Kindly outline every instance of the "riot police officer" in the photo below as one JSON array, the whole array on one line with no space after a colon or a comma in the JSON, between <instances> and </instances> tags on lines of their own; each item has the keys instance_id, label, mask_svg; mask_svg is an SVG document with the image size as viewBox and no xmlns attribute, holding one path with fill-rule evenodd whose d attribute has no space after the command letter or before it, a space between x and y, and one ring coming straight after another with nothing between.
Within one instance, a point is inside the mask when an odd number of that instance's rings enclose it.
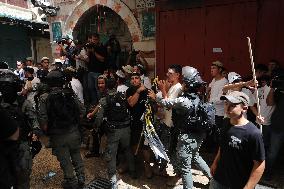
<instances>
[{"instance_id":1,"label":"riot police officer","mask_svg":"<svg viewBox=\"0 0 284 189\"><path fill-rule=\"evenodd\" d=\"M203 83L203 82L197 70L192 67L187 66L182 68L183 81L182 86L182 94L178 98L174 99L161 99L157 98L158 103L166 107L171 107L173 112L172 117L174 127L178 129L177 150L177 172L181 175L184 189L193 188L193 181L191 171L191 163L197 164L202 170L206 176L211 177L209 167L199 154L199 149L207 133L204 132L190 129L191 120L194 118L189 116L195 109L200 101L199 97L197 93L199 88ZM153 91L148 94L151 98L155 99L156 97Z\"/></svg>"},{"instance_id":2,"label":"riot police officer","mask_svg":"<svg viewBox=\"0 0 284 189\"><path fill-rule=\"evenodd\" d=\"M134 158L130 148L130 113L128 110L128 106L126 98L124 93L116 92L116 80L113 78L109 78L107 82L108 94L107 96L102 98L99 102L99 108L95 122L96 127L101 127L103 123L103 120L105 120L104 125L106 131L107 137L107 148L105 154L105 159L107 162L108 172L108 176L110 180L111 184L111 189L117 189L116 164L116 159L118 147L122 148L119 150L123 152L127 160L130 176L134 179L136 178L136 174L134 166Z\"/></svg>"},{"instance_id":3,"label":"riot police officer","mask_svg":"<svg viewBox=\"0 0 284 189\"><path fill-rule=\"evenodd\" d=\"M46 81L51 91L45 93L40 96L38 114L39 123L44 132L50 137L50 147L52 148L52 152L57 158L60 163L60 166L63 171L64 176L64 180L62 183L63 188L73 189L84 186L85 178L84 167L80 152L81 136L79 130L79 117L85 113L85 109L76 96L71 88L64 88L65 78L63 73L59 70L54 70L49 72L46 78ZM76 177L73 172L75 168Z\"/></svg>"},{"instance_id":4,"label":"riot police officer","mask_svg":"<svg viewBox=\"0 0 284 189\"><path fill-rule=\"evenodd\" d=\"M39 127L37 120L36 114L31 102L28 100L23 99L16 93L22 90L22 84L19 78L12 72L8 70L0 70L0 91L2 95L1 108L3 108L18 124L20 129L18 151L17 158L15 166L16 184L15 188L22 189L30 189L30 177L32 170L32 154L30 149L31 145L31 135L34 135L34 139L36 138L35 133L38 133Z\"/></svg>"}]
</instances>

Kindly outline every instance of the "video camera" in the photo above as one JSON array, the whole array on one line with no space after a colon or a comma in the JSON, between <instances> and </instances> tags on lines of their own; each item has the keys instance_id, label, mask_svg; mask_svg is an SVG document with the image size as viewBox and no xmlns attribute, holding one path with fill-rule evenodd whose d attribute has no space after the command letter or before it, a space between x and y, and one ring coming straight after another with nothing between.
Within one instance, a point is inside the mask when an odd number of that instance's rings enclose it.
<instances>
[{"instance_id":1,"label":"video camera","mask_svg":"<svg viewBox=\"0 0 284 189\"><path fill-rule=\"evenodd\" d=\"M284 91L284 74L282 75L276 76L272 79L271 83L271 85L272 83L271 88L278 89L282 91Z\"/></svg>"},{"instance_id":2,"label":"video camera","mask_svg":"<svg viewBox=\"0 0 284 189\"><path fill-rule=\"evenodd\" d=\"M57 41L57 44L62 44L63 45L68 43L68 40L65 38L60 39L62 40Z\"/></svg>"}]
</instances>

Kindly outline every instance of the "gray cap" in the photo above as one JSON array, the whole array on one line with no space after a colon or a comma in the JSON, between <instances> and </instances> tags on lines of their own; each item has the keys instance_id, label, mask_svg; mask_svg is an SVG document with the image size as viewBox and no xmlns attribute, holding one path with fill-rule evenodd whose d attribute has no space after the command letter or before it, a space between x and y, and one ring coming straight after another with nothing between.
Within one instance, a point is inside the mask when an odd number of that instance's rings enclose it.
<instances>
[{"instance_id":1,"label":"gray cap","mask_svg":"<svg viewBox=\"0 0 284 189\"><path fill-rule=\"evenodd\" d=\"M229 95L224 95L220 97L220 100L226 100L232 103L237 104L242 103L247 106L248 106L249 102L250 102L249 98L245 93L237 91L234 91L228 94Z\"/></svg>"}]
</instances>

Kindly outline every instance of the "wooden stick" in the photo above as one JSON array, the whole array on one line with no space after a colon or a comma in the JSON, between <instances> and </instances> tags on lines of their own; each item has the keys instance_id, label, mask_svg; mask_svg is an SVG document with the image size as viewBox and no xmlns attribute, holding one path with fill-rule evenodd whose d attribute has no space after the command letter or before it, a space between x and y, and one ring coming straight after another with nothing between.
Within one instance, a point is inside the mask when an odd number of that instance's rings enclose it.
<instances>
[{"instance_id":1,"label":"wooden stick","mask_svg":"<svg viewBox=\"0 0 284 189\"><path fill-rule=\"evenodd\" d=\"M136 148L135 153L134 155L137 156L141 143L141 142L143 135L143 128L139 139L139 140L138 144Z\"/></svg>"},{"instance_id":2,"label":"wooden stick","mask_svg":"<svg viewBox=\"0 0 284 189\"><path fill-rule=\"evenodd\" d=\"M257 107L258 115L256 116L260 116L260 105L258 93L257 84L256 76L255 71L253 56L252 51L250 39L250 37L247 37L248 41L249 51L251 63L253 75L253 79L255 84L256 90L256 97ZM260 126L260 130L262 134L262 126L263 125L259 124Z\"/></svg>"}]
</instances>

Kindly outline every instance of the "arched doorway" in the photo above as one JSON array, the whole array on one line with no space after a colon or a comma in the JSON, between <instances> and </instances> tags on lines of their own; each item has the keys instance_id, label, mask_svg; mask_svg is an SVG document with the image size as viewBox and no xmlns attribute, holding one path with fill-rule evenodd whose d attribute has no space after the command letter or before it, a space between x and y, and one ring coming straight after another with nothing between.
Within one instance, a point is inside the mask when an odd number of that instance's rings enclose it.
<instances>
[{"instance_id":1,"label":"arched doorway","mask_svg":"<svg viewBox=\"0 0 284 189\"><path fill-rule=\"evenodd\" d=\"M77 24L77 23L83 15L86 12L93 9L99 8L100 6L105 7L107 7L120 16L127 26L130 34L131 36L131 41L133 42L134 46L136 42L140 42L142 39L142 33L138 23L132 12L122 1L118 0L82 0L75 6L73 10L69 10L71 14L67 17L65 25L63 31L63 33L69 35L73 35L73 31Z\"/></svg>"},{"instance_id":2,"label":"arched doorway","mask_svg":"<svg viewBox=\"0 0 284 189\"><path fill-rule=\"evenodd\" d=\"M119 65L124 65L127 61L129 53L133 49L132 44L132 40L131 35L127 26L125 22L121 18L118 14L108 7L100 5L96 5L84 12L84 13L79 19L74 27L72 35L73 35L74 39L83 44L87 41L87 36L92 33L98 33L100 36L100 41L104 46L108 41L111 36L115 36L119 43Z\"/></svg>"},{"instance_id":3,"label":"arched doorway","mask_svg":"<svg viewBox=\"0 0 284 189\"><path fill-rule=\"evenodd\" d=\"M128 52L132 50L132 40L131 35L125 22L121 18L118 14L117 14L111 9L105 6L97 5L92 7L85 12L80 18L76 24L73 30L73 38L84 43L87 39L88 34L92 33L96 33L100 34L101 43L105 44L109 38L110 35L115 35L120 43L123 52Z\"/></svg>"}]
</instances>

